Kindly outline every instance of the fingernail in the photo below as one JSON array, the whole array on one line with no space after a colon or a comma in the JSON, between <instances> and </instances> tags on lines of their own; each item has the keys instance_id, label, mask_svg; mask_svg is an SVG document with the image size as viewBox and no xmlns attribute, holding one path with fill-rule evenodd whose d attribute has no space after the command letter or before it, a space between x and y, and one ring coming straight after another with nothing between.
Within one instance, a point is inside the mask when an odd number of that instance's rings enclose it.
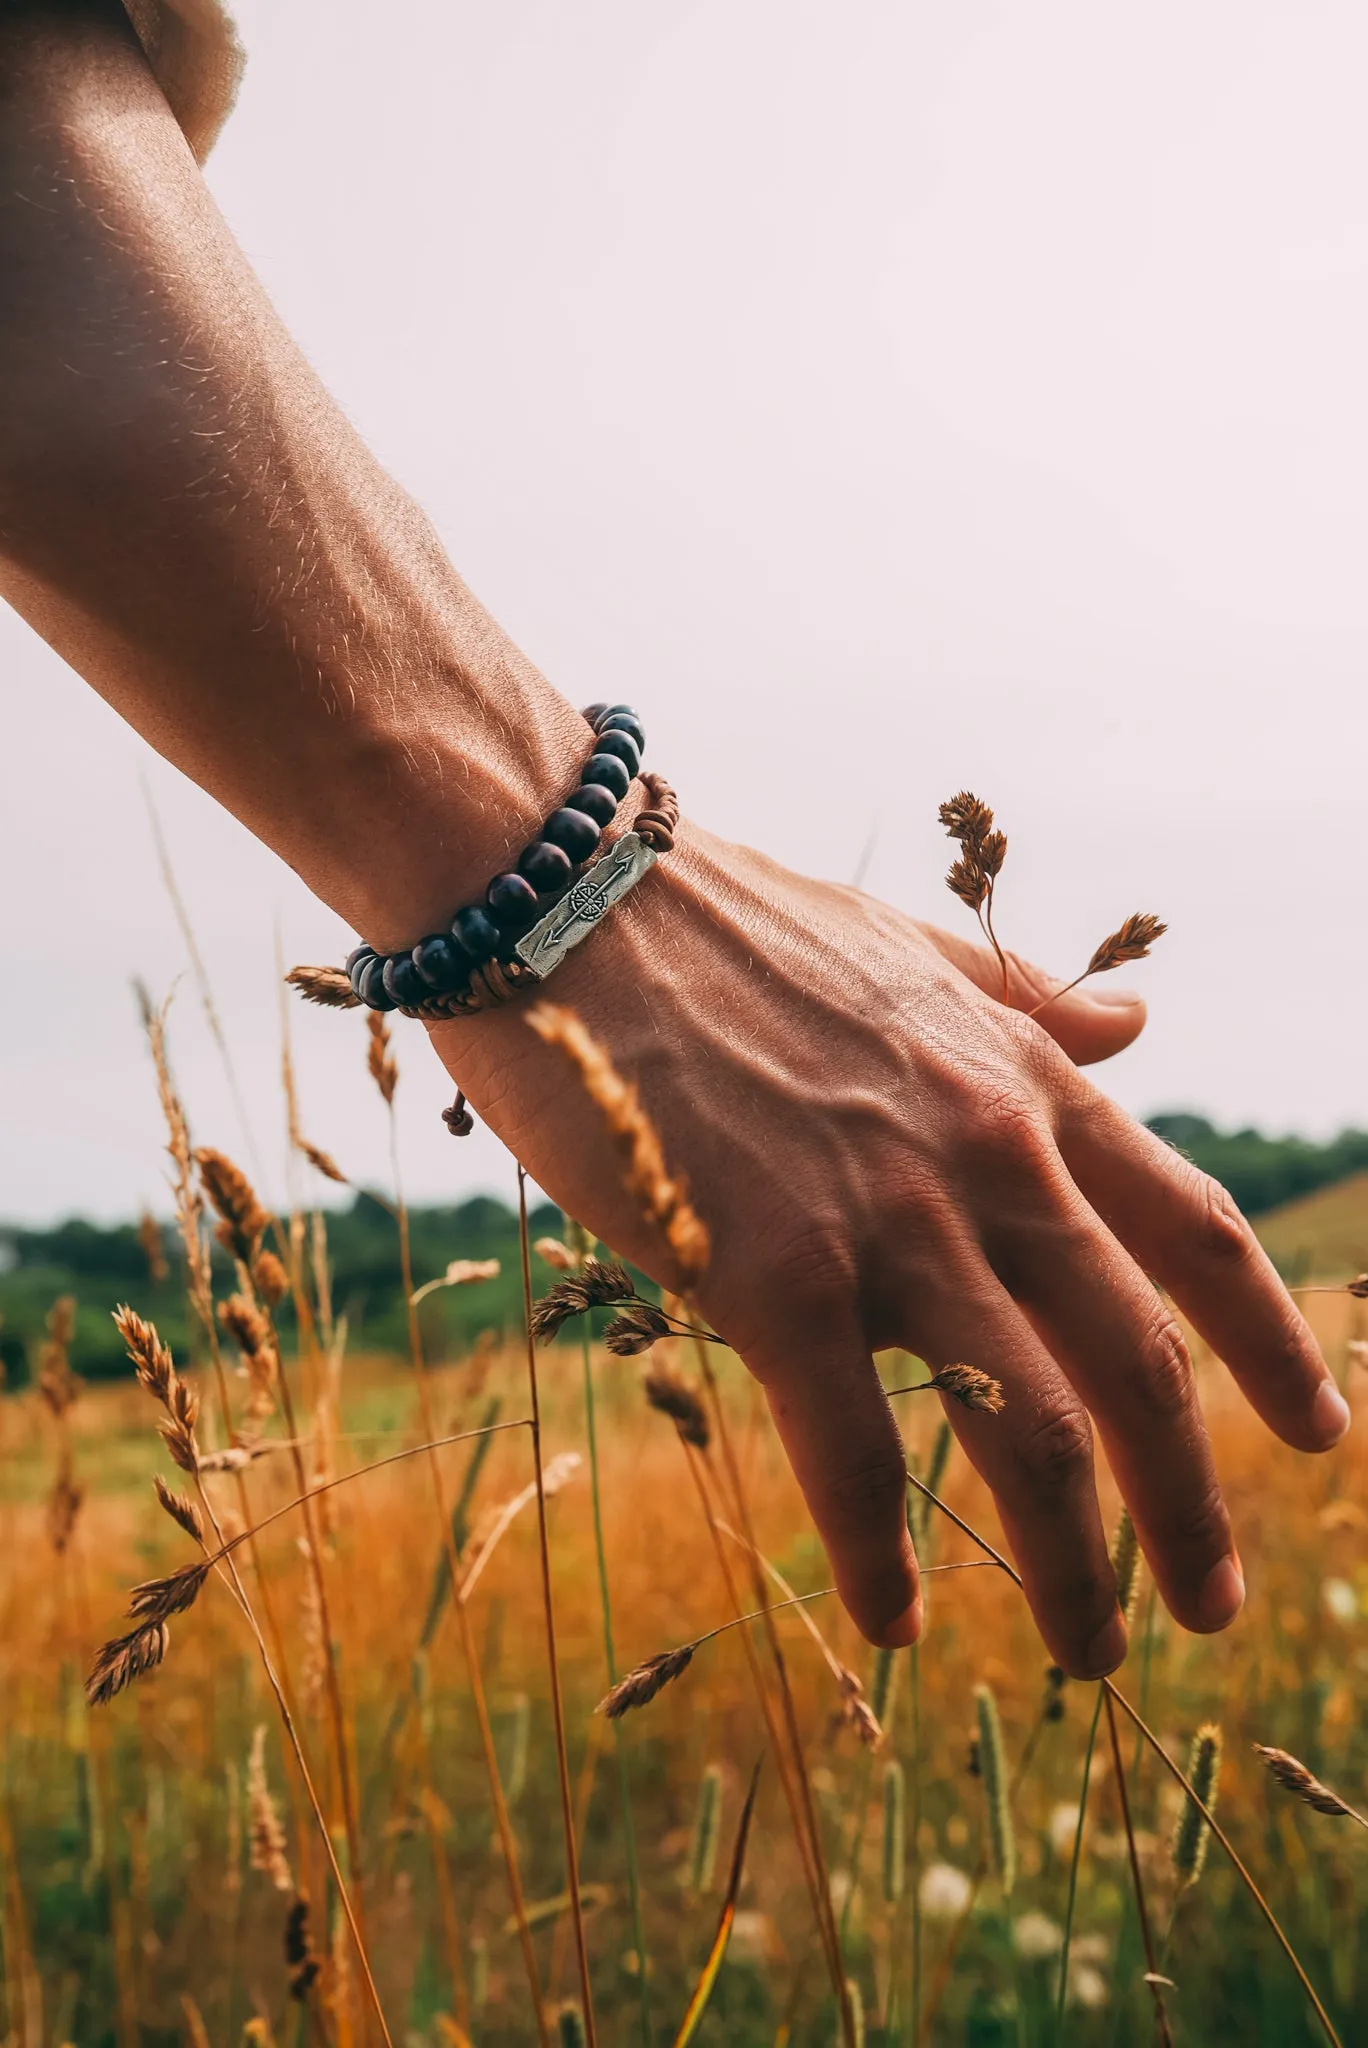
<instances>
[{"instance_id":1,"label":"fingernail","mask_svg":"<svg viewBox=\"0 0 1368 2048\"><path fill-rule=\"evenodd\" d=\"M1092 988L1088 992L1088 999L1095 1004L1104 1007L1132 1007L1142 1002L1143 998L1138 991L1105 986Z\"/></svg>"},{"instance_id":2,"label":"fingernail","mask_svg":"<svg viewBox=\"0 0 1368 2048\"><path fill-rule=\"evenodd\" d=\"M1351 1412L1348 1404L1332 1380L1326 1379L1321 1385L1315 1397L1311 1413L1312 1430L1327 1449L1342 1440L1350 1425Z\"/></svg>"},{"instance_id":3,"label":"fingernail","mask_svg":"<svg viewBox=\"0 0 1368 2048\"><path fill-rule=\"evenodd\" d=\"M896 1619L881 1632L881 1647L890 1649L911 1647L921 1637L923 1618L923 1604L919 1594Z\"/></svg>"},{"instance_id":4,"label":"fingernail","mask_svg":"<svg viewBox=\"0 0 1368 2048\"><path fill-rule=\"evenodd\" d=\"M1200 1628L1213 1631L1223 1628L1235 1617L1243 1603L1245 1592L1245 1583L1240 1565L1234 1557L1227 1557L1214 1567L1205 1580L1197 1604Z\"/></svg>"},{"instance_id":5,"label":"fingernail","mask_svg":"<svg viewBox=\"0 0 1368 2048\"><path fill-rule=\"evenodd\" d=\"M1084 1660L1085 1668L1080 1675L1084 1677L1102 1677L1117 1668L1124 1659L1128 1644L1127 1632L1120 1611L1114 1611L1110 1619L1089 1643Z\"/></svg>"}]
</instances>

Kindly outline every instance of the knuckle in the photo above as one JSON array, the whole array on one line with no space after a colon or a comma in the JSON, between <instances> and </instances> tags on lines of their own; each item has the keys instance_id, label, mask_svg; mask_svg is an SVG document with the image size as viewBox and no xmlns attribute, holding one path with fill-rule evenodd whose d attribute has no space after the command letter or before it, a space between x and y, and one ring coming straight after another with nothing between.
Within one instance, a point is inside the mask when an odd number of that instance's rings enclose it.
<instances>
[{"instance_id":1,"label":"knuckle","mask_svg":"<svg viewBox=\"0 0 1368 2048\"><path fill-rule=\"evenodd\" d=\"M1091 1474L1093 1441L1090 1421L1082 1407L1060 1407L1037 1418L1017 1447L1017 1461L1028 1484L1036 1490L1070 1492Z\"/></svg>"},{"instance_id":2,"label":"knuckle","mask_svg":"<svg viewBox=\"0 0 1368 2048\"><path fill-rule=\"evenodd\" d=\"M1233 1266L1241 1264L1248 1258L1252 1243L1249 1227L1233 1198L1221 1184L1209 1176L1198 1175L1196 1233L1198 1250L1210 1261Z\"/></svg>"},{"instance_id":3,"label":"knuckle","mask_svg":"<svg viewBox=\"0 0 1368 2048\"><path fill-rule=\"evenodd\" d=\"M1189 1352L1182 1331L1175 1318L1161 1309L1156 1314L1139 1347L1141 1369L1140 1392L1147 1406L1160 1418L1175 1419L1187 1414L1193 1399L1195 1380Z\"/></svg>"},{"instance_id":4,"label":"knuckle","mask_svg":"<svg viewBox=\"0 0 1368 2048\"><path fill-rule=\"evenodd\" d=\"M976 1147L1000 1158L1005 1157L1025 1166L1043 1165L1048 1151L1048 1138L1037 1105L1023 1092L1008 1088L996 1088L983 1093L974 1107L972 1120Z\"/></svg>"},{"instance_id":5,"label":"knuckle","mask_svg":"<svg viewBox=\"0 0 1368 2048\"><path fill-rule=\"evenodd\" d=\"M1224 1556L1229 1549L1230 1539L1229 1515L1222 1494L1214 1476L1206 1476L1192 1499L1186 1502L1168 1533L1170 1542L1180 1546L1184 1552L1199 1555L1202 1559Z\"/></svg>"}]
</instances>

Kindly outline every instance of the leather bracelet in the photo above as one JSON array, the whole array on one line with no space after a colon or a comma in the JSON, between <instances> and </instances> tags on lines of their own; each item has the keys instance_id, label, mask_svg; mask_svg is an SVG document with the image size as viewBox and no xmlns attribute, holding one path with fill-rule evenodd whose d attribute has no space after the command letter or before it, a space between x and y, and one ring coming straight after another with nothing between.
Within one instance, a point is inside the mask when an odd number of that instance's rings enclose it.
<instances>
[{"instance_id":1,"label":"leather bracelet","mask_svg":"<svg viewBox=\"0 0 1368 2048\"><path fill-rule=\"evenodd\" d=\"M458 909L446 930L428 935L410 949L384 954L364 943L353 950L343 968L295 966L286 977L305 999L330 1007L364 1007L430 1019L470 1014L508 1001L523 988L542 982L673 845L680 807L673 791L660 775L640 773L644 731L634 712L626 705L592 705L583 714L595 733L595 745L576 789L549 817L512 869L493 878L480 905ZM638 775L649 799L629 830L598 853L602 837Z\"/></svg>"}]
</instances>

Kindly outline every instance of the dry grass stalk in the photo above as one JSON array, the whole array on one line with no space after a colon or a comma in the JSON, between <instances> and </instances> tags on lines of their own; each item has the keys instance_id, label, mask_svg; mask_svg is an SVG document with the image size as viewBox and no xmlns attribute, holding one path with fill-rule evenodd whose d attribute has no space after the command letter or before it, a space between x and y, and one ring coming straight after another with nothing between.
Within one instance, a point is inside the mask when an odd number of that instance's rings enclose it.
<instances>
[{"instance_id":1,"label":"dry grass stalk","mask_svg":"<svg viewBox=\"0 0 1368 2048\"><path fill-rule=\"evenodd\" d=\"M70 1544L85 1496L85 1489L75 1477L70 1465L70 1454L65 1445L59 1456L60 1462L46 1506L46 1520L49 1539L54 1553L59 1556L63 1555Z\"/></svg>"},{"instance_id":2,"label":"dry grass stalk","mask_svg":"<svg viewBox=\"0 0 1368 2048\"><path fill-rule=\"evenodd\" d=\"M149 1281L155 1287L165 1282L169 1275L169 1268L160 1227L148 1209L144 1209L140 1216L138 1228L138 1240L147 1262Z\"/></svg>"},{"instance_id":3,"label":"dry grass stalk","mask_svg":"<svg viewBox=\"0 0 1368 2048\"><path fill-rule=\"evenodd\" d=\"M649 1704L665 1686L677 1679L688 1667L694 1655L695 1644L688 1645L650 1657L627 1673L600 1702L596 1710L611 1720L617 1720L629 1711Z\"/></svg>"},{"instance_id":4,"label":"dry grass stalk","mask_svg":"<svg viewBox=\"0 0 1368 2048\"><path fill-rule=\"evenodd\" d=\"M177 1467L194 1477L200 1469L200 1457L195 1432L198 1410L198 1397L176 1371L171 1355L153 1326L125 1304L114 1311L114 1320L140 1384L167 1411L158 1429Z\"/></svg>"},{"instance_id":5,"label":"dry grass stalk","mask_svg":"<svg viewBox=\"0 0 1368 2048\"><path fill-rule=\"evenodd\" d=\"M335 967L299 965L290 970L284 978L306 1000L324 1007L345 1008L359 1007L360 999L356 996L344 971Z\"/></svg>"},{"instance_id":6,"label":"dry grass stalk","mask_svg":"<svg viewBox=\"0 0 1368 2048\"><path fill-rule=\"evenodd\" d=\"M301 1697L308 1711L317 1714L325 1702L327 1686L328 1642L316 1575L307 1569L300 1590L299 1613L300 1637L304 1653L301 1676ZM300 1553L308 1560L310 1551L307 1539L302 1538L296 1543Z\"/></svg>"},{"instance_id":7,"label":"dry grass stalk","mask_svg":"<svg viewBox=\"0 0 1368 2048\"><path fill-rule=\"evenodd\" d=\"M1280 1787L1319 1813L1328 1817L1349 1818L1368 1829L1368 1820L1330 1788L1316 1778L1306 1766L1288 1752L1271 1746L1255 1744L1255 1751Z\"/></svg>"},{"instance_id":8,"label":"dry grass stalk","mask_svg":"<svg viewBox=\"0 0 1368 2048\"><path fill-rule=\"evenodd\" d=\"M698 1391L669 1365L656 1360L643 1375L642 1387L649 1405L671 1419L684 1442L701 1451L709 1449L711 1433L706 1410Z\"/></svg>"},{"instance_id":9,"label":"dry grass stalk","mask_svg":"<svg viewBox=\"0 0 1368 2048\"><path fill-rule=\"evenodd\" d=\"M248 1760L247 1789L249 1821L249 1862L251 1868L267 1875L277 1890L288 1894L294 1890L284 1831L269 1785L265 1761L266 1726L263 1722L256 1727Z\"/></svg>"},{"instance_id":10,"label":"dry grass stalk","mask_svg":"<svg viewBox=\"0 0 1368 2048\"><path fill-rule=\"evenodd\" d=\"M206 1559L183 1567L175 1572L137 1585L131 1590L128 1615L144 1624L168 1619L171 1615L188 1610L196 1601L210 1569L210 1564Z\"/></svg>"},{"instance_id":11,"label":"dry grass stalk","mask_svg":"<svg viewBox=\"0 0 1368 2048\"><path fill-rule=\"evenodd\" d=\"M566 1272L575 1270L580 1261L570 1247L560 1239L547 1236L534 1241L533 1249L543 1261L557 1271Z\"/></svg>"},{"instance_id":12,"label":"dry grass stalk","mask_svg":"<svg viewBox=\"0 0 1368 2048\"><path fill-rule=\"evenodd\" d=\"M250 1270L270 1218L260 1204L246 1175L223 1153L213 1148L199 1147L193 1155L205 1191L220 1220L215 1233L219 1241L238 1260Z\"/></svg>"},{"instance_id":13,"label":"dry grass stalk","mask_svg":"<svg viewBox=\"0 0 1368 2048\"><path fill-rule=\"evenodd\" d=\"M306 2000L321 1972L321 1961L313 1947L309 1899L301 1893L294 1898L287 1914L284 1935L284 1956L289 1973L288 1988L290 1997L298 2002Z\"/></svg>"},{"instance_id":14,"label":"dry grass stalk","mask_svg":"<svg viewBox=\"0 0 1368 2048\"><path fill-rule=\"evenodd\" d=\"M538 1517L538 1548L548 1681L551 1703L567 1880L588 2048L596 2048L597 2036L588 1951L580 1889L579 1858L568 1760L555 1621L545 1489L541 1461L541 1410L534 1327L526 1173L520 1161L517 1170L519 1241L523 1288L527 1376Z\"/></svg>"},{"instance_id":15,"label":"dry grass stalk","mask_svg":"<svg viewBox=\"0 0 1368 2048\"><path fill-rule=\"evenodd\" d=\"M997 1414L1004 1407L1004 1393L1000 1382L983 1370L965 1363L950 1363L934 1373L924 1385L952 1399L970 1411Z\"/></svg>"},{"instance_id":16,"label":"dry grass stalk","mask_svg":"<svg viewBox=\"0 0 1368 2048\"><path fill-rule=\"evenodd\" d=\"M107 1703L139 1677L159 1666L166 1656L169 1645L169 1632L164 1621L155 1621L102 1645L96 1655L86 1686L86 1702L92 1706Z\"/></svg>"},{"instance_id":17,"label":"dry grass stalk","mask_svg":"<svg viewBox=\"0 0 1368 2048\"><path fill-rule=\"evenodd\" d=\"M250 1387L245 1413L249 1425L257 1424L275 1411L279 1373L279 1361L272 1327L266 1316L248 1295L237 1293L218 1305L219 1321L238 1346Z\"/></svg>"},{"instance_id":18,"label":"dry grass stalk","mask_svg":"<svg viewBox=\"0 0 1368 2048\"><path fill-rule=\"evenodd\" d=\"M1009 967L993 927L993 907L995 884L1004 863L1007 846L1006 836L994 826L994 814L986 803L965 790L939 806L939 820L949 835L962 848L946 877L947 886L975 915L999 962L1002 979L1002 1001L1008 1001Z\"/></svg>"},{"instance_id":19,"label":"dry grass stalk","mask_svg":"<svg viewBox=\"0 0 1368 2048\"><path fill-rule=\"evenodd\" d=\"M839 1669L837 1680L843 1703L840 1718L844 1724L853 1727L861 1743L871 1749L878 1749L884 1743L885 1733L877 1714L866 1696L862 1682L854 1672L842 1665Z\"/></svg>"},{"instance_id":20,"label":"dry grass stalk","mask_svg":"<svg viewBox=\"0 0 1368 2048\"><path fill-rule=\"evenodd\" d=\"M197 1505L185 1495L176 1492L158 1473L153 1480L154 1491L160 1504L168 1515L196 1542L203 1545L203 1520ZM205 1463L201 1460L201 1471Z\"/></svg>"},{"instance_id":21,"label":"dry grass stalk","mask_svg":"<svg viewBox=\"0 0 1368 2048\"><path fill-rule=\"evenodd\" d=\"M210 1287L208 1255L200 1225L204 1207L195 1182L187 1121L171 1076L166 1040L166 1016L170 1001L155 1011L143 986L135 984L140 1010L152 1057L160 1104L167 1130L167 1150L173 1166L172 1185L177 1221L189 1278L191 1297L203 1320Z\"/></svg>"},{"instance_id":22,"label":"dry grass stalk","mask_svg":"<svg viewBox=\"0 0 1368 2048\"><path fill-rule=\"evenodd\" d=\"M1033 1017L1090 977L1148 957L1151 947L1168 929L1165 923L1151 914L1137 913L1127 917L1122 926L1099 944L1085 969L1035 1006L1029 1013Z\"/></svg>"},{"instance_id":23,"label":"dry grass stalk","mask_svg":"<svg viewBox=\"0 0 1368 2048\"><path fill-rule=\"evenodd\" d=\"M494 1550L517 1516L537 1499L538 1491L535 1479L509 1499L492 1509L477 1528L472 1543L472 1560L459 1585L458 1598L463 1602L468 1601ZM547 1499L554 1498L574 1477L583 1463L579 1453L566 1451L549 1460L542 1472L542 1496Z\"/></svg>"},{"instance_id":24,"label":"dry grass stalk","mask_svg":"<svg viewBox=\"0 0 1368 2048\"><path fill-rule=\"evenodd\" d=\"M69 1364L69 1347L75 1332L75 1300L70 1296L62 1296L55 1301L47 1317L48 1336L40 1348L36 1385L41 1398L56 1421L63 1422L80 1394L82 1383Z\"/></svg>"},{"instance_id":25,"label":"dry grass stalk","mask_svg":"<svg viewBox=\"0 0 1368 2048\"><path fill-rule=\"evenodd\" d=\"M635 1300L634 1282L620 1262L588 1257L579 1269L553 1285L541 1299L534 1303L531 1316L532 1332L537 1341L544 1343L554 1338L566 1322L596 1307L620 1304Z\"/></svg>"},{"instance_id":26,"label":"dry grass stalk","mask_svg":"<svg viewBox=\"0 0 1368 2048\"><path fill-rule=\"evenodd\" d=\"M397 1063L391 1049L390 1033L383 1014L368 1009L366 1019L368 1038L367 1061L368 1070L386 1106L392 1108L399 1077Z\"/></svg>"},{"instance_id":27,"label":"dry grass stalk","mask_svg":"<svg viewBox=\"0 0 1368 2048\"><path fill-rule=\"evenodd\" d=\"M625 1357L636 1356L648 1350L661 1339L672 1335L671 1325L658 1308L647 1302L632 1302L606 1326L603 1339L605 1346L612 1355Z\"/></svg>"},{"instance_id":28,"label":"dry grass stalk","mask_svg":"<svg viewBox=\"0 0 1368 2048\"><path fill-rule=\"evenodd\" d=\"M426 1283L414 1291L411 1299L414 1306L435 1291L448 1287L457 1287L483 1283L498 1277L501 1270L500 1260L496 1259L479 1260L457 1259L450 1262L442 1276Z\"/></svg>"},{"instance_id":29,"label":"dry grass stalk","mask_svg":"<svg viewBox=\"0 0 1368 2048\"><path fill-rule=\"evenodd\" d=\"M283 1264L276 1254L268 1250L261 1250L252 1264L251 1275L255 1289L269 1305L275 1306L284 1300L290 1289L289 1277Z\"/></svg>"},{"instance_id":30,"label":"dry grass stalk","mask_svg":"<svg viewBox=\"0 0 1368 2048\"><path fill-rule=\"evenodd\" d=\"M710 1250L707 1229L693 1209L684 1179L669 1175L658 1135L642 1107L636 1089L619 1075L603 1047L593 1038L575 1012L563 1006L541 1003L527 1013L526 1022L545 1043L561 1048L574 1064L587 1094L598 1109L626 1163L625 1184L648 1218L661 1232L673 1254L685 1289L695 1285L706 1269Z\"/></svg>"}]
</instances>

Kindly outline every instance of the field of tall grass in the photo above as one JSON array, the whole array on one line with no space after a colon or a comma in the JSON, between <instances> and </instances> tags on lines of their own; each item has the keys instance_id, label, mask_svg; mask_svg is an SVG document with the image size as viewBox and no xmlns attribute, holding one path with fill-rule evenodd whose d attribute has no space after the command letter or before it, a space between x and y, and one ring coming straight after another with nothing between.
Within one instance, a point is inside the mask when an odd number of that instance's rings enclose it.
<instances>
[{"instance_id":1,"label":"field of tall grass","mask_svg":"<svg viewBox=\"0 0 1368 2048\"><path fill-rule=\"evenodd\" d=\"M1257 1425L1199 1342L1193 1348L1249 1583L1245 1614L1220 1638L1190 1639L1169 1622L1137 1565L1131 1653L1110 1695L1051 1672L1018 1589L987 1548L1002 1545L991 1503L926 1393L896 1395L910 1456L909 1510L926 1567L929 1629L914 1651L872 1653L844 1619L758 1391L729 1353L672 1333L634 1356L583 1315L539 1349L483 1341L454 1364L351 1353L329 1302L324 1218L266 1218L222 1154L193 1152L163 1059L163 1097L197 1332L192 1357L171 1359L137 1317L121 1328L142 1379L82 1390L63 1354L70 1309L57 1303L37 1385L0 1401L0 1913L5 2048L323 2043L495 2048L538 2042L793 2044L1277 2044L1368 2041L1368 1839L1355 1813L1275 1780L1255 1744L1286 1750L1350 1807L1362 1806L1368 1763L1368 1522L1362 1430L1326 1458L1300 1459ZM1361 1408L1367 1305L1339 1289L1306 1300L1344 1390ZM580 1284L587 1248L571 1227L528 1254L531 1293ZM1244 1874L1130 1716L1132 1707L1215 1814ZM294 1300L299 1354L279 1356L270 1312ZM372 1025L370 1077L393 1093L392 1055ZM926 1378L914 1359L881 1359L890 1389ZM203 1248L214 1226L236 1270L226 1288ZM596 1710L613 1686L642 1665L618 1719ZM455 1263L447 1282L474 1292L490 1280Z\"/></svg>"}]
</instances>

